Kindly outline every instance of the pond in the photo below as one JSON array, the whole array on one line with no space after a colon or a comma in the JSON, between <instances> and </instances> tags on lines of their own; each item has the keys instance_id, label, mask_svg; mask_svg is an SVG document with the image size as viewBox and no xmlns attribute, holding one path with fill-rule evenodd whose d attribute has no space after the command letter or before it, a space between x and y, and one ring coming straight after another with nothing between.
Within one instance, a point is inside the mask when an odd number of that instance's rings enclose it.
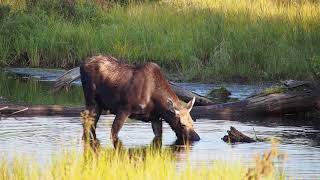
<instances>
[{"instance_id":1,"label":"pond","mask_svg":"<svg viewBox=\"0 0 320 180\"><path fill-rule=\"evenodd\" d=\"M263 119L242 119L242 121L212 120L208 119L198 119L194 126L202 140L193 144L192 145L189 152L181 150L175 153L179 161L178 165L181 166L189 159L195 166L205 163L213 163L217 160L240 161L249 165L254 164L254 158L256 154L261 154L271 148L271 144L267 142L229 145L221 140L231 126L235 127L246 134L253 137L256 135L261 138L268 137L275 137L280 139L279 150L287 154L289 158L284 162L275 162L278 167L283 168L287 176L297 179L320 179L320 131L319 127L307 123L302 120L297 121L289 118L285 120L277 118ZM16 155L22 154L35 158L39 161L44 163L50 160L51 156L63 149L82 149L82 143L81 138L82 132L82 128L79 117L11 117L0 119L0 156L7 156L10 160ZM45 71L45 75L52 73L49 79L43 75L39 75L38 79L30 78L25 78L25 74L19 77L1 73L0 78L0 95L4 101L34 104L52 104L81 105L83 101L81 88L76 86L70 88L69 92L64 91L55 95L49 92L52 82L61 72L49 72ZM120 132L119 136L125 147L133 147L140 148L151 144L154 135L152 131L151 124L133 120L128 120ZM267 84L259 85L248 85L226 84L224 86L232 92L233 97L242 99L251 94L264 88ZM111 146L109 138L113 115L102 116L98 124L97 131L97 136L103 146ZM201 94L205 94L213 87L220 86L212 84L180 83L179 85L197 92ZM169 146L175 143L176 136L166 123L164 127L163 146ZM30 76L35 76L33 71Z\"/></svg>"}]
</instances>

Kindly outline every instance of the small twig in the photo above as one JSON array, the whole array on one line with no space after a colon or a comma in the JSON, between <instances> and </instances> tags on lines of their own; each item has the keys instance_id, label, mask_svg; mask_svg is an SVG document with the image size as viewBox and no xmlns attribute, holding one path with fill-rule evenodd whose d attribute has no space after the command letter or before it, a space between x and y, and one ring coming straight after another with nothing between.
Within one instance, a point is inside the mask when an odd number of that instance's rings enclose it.
<instances>
[{"instance_id":1,"label":"small twig","mask_svg":"<svg viewBox=\"0 0 320 180\"><path fill-rule=\"evenodd\" d=\"M6 106L1 108L0 107L0 111L8 108L10 106Z\"/></svg>"},{"instance_id":2,"label":"small twig","mask_svg":"<svg viewBox=\"0 0 320 180\"><path fill-rule=\"evenodd\" d=\"M22 112L28 110L30 108L24 108L26 109L19 110L8 115L9 116Z\"/></svg>"},{"instance_id":3,"label":"small twig","mask_svg":"<svg viewBox=\"0 0 320 180\"><path fill-rule=\"evenodd\" d=\"M0 111L2 110L9 108L7 107L9 106L5 106L5 107L0 108ZM2 118L1 111L0 114L0 120L2 120Z\"/></svg>"},{"instance_id":4,"label":"small twig","mask_svg":"<svg viewBox=\"0 0 320 180\"><path fill-rule=\"evenodd\" d=\"M258 140L254 127L253 126L253 130L255 137L255 139Z\"/></svg>"}]
</instances>

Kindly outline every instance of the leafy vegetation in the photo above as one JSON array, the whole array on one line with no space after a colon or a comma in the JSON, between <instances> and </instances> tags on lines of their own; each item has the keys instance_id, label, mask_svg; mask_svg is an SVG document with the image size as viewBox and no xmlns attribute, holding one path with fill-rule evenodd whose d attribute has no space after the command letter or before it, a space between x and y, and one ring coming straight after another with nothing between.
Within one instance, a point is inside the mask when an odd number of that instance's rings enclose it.
<instances>
[{"instance_id":1,"label":"leafy vegetation","mask_svg":"<svg viewBox=\"0 0 320 180\"><path fill-rule=\"evenodd\" d=\"M184 80L213 81L231 80L236 81L243 79L248 80L275 80L287 78L298 79L306 79L318 75L320 71L317 67L320 54L320 1L294 0L201 0L125 1L113 1L97 0L93 1L77 0L40 0L36 1L16 0L5 0L0 2L0 66L21 66L67 68L76 66L87 57L96 54L109 54L132 63L142 63L148 61L155 61L167 71L178 74Z\"/></svg>"}]
</instances>

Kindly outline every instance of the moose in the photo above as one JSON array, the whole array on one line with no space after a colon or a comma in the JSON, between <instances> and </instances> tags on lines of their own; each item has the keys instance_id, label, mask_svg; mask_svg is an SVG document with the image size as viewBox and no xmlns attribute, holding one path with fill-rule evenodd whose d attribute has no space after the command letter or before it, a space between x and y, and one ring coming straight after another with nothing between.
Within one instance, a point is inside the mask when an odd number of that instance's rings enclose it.
<instances>
[{"instance_id":1,"label":"moose","mask_svg":"<svg viewBox=\"0 0 320 180\"><path fill-rule=\"evenodd\" d=\"M195 131L193 127L193 120L190 115L191 110L195 101L195 97L185 105L182 104L177 96L171 88L158 65L154 63L148 63L136 65L131 65L118 60L111 56L104 56L101 55L88 58L85 62L80 65L80 73L78 68L74 68L60 77L57 81L54 88L59 89L69 84L76 79L81 78L85 102L85 108L92 118L90 123L92 126L86 129L86 125L83 121L83 126L84 130L83 137L90 135L90 139L95 140L97 136L95 132L98 121L103 110L115 115L111 130L111 140L117 141L119 132L125 122L129 118L140 120L146 122L151 122L152 127L155 137L162 138L162 126L163 120L168 123L177 136L178 140L191 141L199 141L200 137Z\"/></svg>"}]
</instances>

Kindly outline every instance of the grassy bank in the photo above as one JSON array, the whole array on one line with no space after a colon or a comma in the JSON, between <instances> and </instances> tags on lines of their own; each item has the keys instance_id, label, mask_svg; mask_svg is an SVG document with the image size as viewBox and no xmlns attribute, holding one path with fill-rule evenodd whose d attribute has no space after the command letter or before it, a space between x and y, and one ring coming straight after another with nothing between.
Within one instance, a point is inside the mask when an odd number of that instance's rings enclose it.
<instances>
[{"instance_id":1,"label":"grassy bank","mask_svg":"<svg viewBox=\"0 0 320 180\"><path fill-rule=\"evenodd\" d=\"M150 61L155 61L168 71L178 74L186 80L211 81L234 80L275 80L288 78L305 79L313 77L317 78L320 71L320 3L303 0L236 0L174 0L146 2L142 1L125 4L106 3L105 1L63 0L50 1L46 0L32 1L19 0L9 1L1 1L0 18L0 66L21 66L67 68L78 65L85 57L96 54L110 54L116 57L124 59L131 63Z\"/></svg>"},{"instance_id":2,"label":"grassy bank","mask_svg":"<svg viewBox=\"0 0 320 180\"><path fill-rule=\"evenodd\" d=\"M10 165L7 160L2 159L0 162L0 179L4 180L43 179L62 179L66 180L71 179L108 179L112 180L133 179L159 180L168 179L217 179L221 180L238 179L284 179L284 176L278 173L272 164L272 160L275 156L275 151L267 153L263 158L257 158L256 166L249 169L245 166L239 163L218 162L214 162L214 165L204 166L191 166L192 161L177 169L178 160L174 158L173 152L169 149L164 149L160 150L151 148L130 150L115 150L108 148L100 151L98 155L89 152L84 154L68 151L60 155L53 158L50 163L41 165L21 157L16 158Z\"/></svg>"}]
</instances>

